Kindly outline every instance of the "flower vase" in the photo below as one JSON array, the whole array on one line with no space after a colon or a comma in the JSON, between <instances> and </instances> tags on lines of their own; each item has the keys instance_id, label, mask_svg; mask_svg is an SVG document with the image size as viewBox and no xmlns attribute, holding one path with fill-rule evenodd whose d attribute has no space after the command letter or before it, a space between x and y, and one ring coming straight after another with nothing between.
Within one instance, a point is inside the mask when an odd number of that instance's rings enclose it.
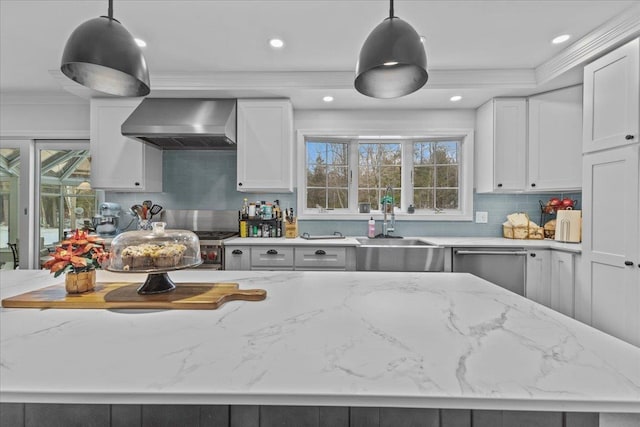
<instances>
[{"instance_id":1,"label":"flower vase","mask_svg":"<svg viewBox=\"0 0 640 427\"><path fill-rule=\"evenodd\" d=\"M72 294L82 293L94 290L96 281L96 270L91 270L86 272L78 272L80 273L70 272L66 273L65 278L65 286L67 293Z\"/></svg>"}]
</instances>

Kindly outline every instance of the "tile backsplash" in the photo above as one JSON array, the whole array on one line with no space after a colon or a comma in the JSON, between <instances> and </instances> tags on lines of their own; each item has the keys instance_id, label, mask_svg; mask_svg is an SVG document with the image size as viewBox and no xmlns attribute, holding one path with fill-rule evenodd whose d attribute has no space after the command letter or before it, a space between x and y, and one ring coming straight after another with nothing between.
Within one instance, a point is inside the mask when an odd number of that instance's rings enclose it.
<instances>
[{"instance_id":1,"label":"tile backsplash","mask_svg":"<svg viewBox=\"0 0 640 427\"><path fill-rule=\"evenodd\" d=\"M106 192L105 200L119 203L125 209L148 198L167 209L233 210L240 208L245 197L251 201L258 200L272 201L279 198L282 208L296 207L296 193L242 193L236 191L236 151L164 151L163 156L163 193L140 193ZM578 208L581 208L581 192L570 193L520 194L474 194L474 211L488 211L488 224L479 224L472 222L446 221L397 221L395 234L405 236L502 236L502 223L511 212L526 212L535 223L540 222L539 200L545 202L551 197L568 197L578 201ZM330 234L337 230L346 235L366 235L368 221L312 220L301 220L299 226L300 233L307 232L311 234Z\"/></svg>"}]
</instances>

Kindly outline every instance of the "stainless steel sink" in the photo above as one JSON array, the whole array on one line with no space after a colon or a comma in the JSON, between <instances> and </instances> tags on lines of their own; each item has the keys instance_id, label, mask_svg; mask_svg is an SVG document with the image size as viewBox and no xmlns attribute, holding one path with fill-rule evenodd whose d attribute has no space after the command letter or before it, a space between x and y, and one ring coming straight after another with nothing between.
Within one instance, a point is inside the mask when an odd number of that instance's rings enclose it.
<instances>
[{"instance_id":1,"label":"stainless steel sink","mask_svg":"<svg viewBox=\"0 0 640 427\"><path fill-rule=\"evenodd\" d=\"M356 271L403 271L410 272L433 271L444 271L445 248L415 239L391 238L370 239L366 238L356 238L360 244L356 249Z\"/></svg>"},{"instance_id":2,"label":"stainless steel sink","mask_svg":"<svg viewBox=\"0 0 640 427\"><path fill-rule=\"evenodd\" d=\"M395 238L377 238L373 239L369 238L356 238L357 241L360 242L361 246L373 247L382 246L386 247L393 246L436 246L426 242L417 239Z\"/></svg>"}]
</instances>

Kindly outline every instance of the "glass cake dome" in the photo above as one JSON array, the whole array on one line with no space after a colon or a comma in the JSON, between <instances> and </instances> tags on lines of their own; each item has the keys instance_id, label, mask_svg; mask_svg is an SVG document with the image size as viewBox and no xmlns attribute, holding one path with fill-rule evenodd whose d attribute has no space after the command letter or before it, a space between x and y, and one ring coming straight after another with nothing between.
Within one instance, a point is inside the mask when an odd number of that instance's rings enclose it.
<instances>
[{"instance_id":1,"label":"glass cake dome","mask_svg":"<svg viewBox=\"0 0 640 427\"><path fill-rule=\"evenodd\" d=\"M121 233L112 240L110 251L110 261L106 269L110 271L133 273L137 272L150 273L146 283L137 292L142 294L167 292L172 290L176 287L167 276L166 272L185 268L194 267L202 263L199 240L195 233L187 230L165 229L166 222L155 222L151 231L145 230L133 231Z\"/></svg>"}]
</instances>

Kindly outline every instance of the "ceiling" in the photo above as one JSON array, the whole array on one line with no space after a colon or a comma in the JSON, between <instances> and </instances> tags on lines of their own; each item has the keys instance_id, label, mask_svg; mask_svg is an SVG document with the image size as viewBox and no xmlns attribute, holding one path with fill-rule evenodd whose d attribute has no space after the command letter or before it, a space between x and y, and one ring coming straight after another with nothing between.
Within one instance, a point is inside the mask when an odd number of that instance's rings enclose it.
<instances>
[{"instance_id":1,"label":"ceiling","mask_svg":"<svg viewBox=\"0 0 640 427\"><path fill-rule=\"evenodd\" d=\"M353 90L353 74L359 50L370 31L389 14L387 0L252 0L219 1L161 0L114 0L114 16L134 35L148 42L144 52L150 72L152 96L229 97L290 97L295 108L475 108L493 96L525 95L580 82L579 54L583 51L593 52L611 47L592 34L622 16L640 17L640 0L465 0L395 0L395 15L409 22L424 37L430 78L425 87L414 94L391 100L371 99ZM107 0L46 1L0 0L0 93L4 96L19 94L74 94L85 98L97 95L67 79L58 71L62 50L71 32L83 22L107 13ZM273 50L267 41L276 35L286 41L283 50ZM573 37L563 45L550 44L551 38L566 33ZM455 104L448 100L454 94L464 98ZM321 98L332 94L334 102L325 104Z\"/></svg>"}]
</instances>

